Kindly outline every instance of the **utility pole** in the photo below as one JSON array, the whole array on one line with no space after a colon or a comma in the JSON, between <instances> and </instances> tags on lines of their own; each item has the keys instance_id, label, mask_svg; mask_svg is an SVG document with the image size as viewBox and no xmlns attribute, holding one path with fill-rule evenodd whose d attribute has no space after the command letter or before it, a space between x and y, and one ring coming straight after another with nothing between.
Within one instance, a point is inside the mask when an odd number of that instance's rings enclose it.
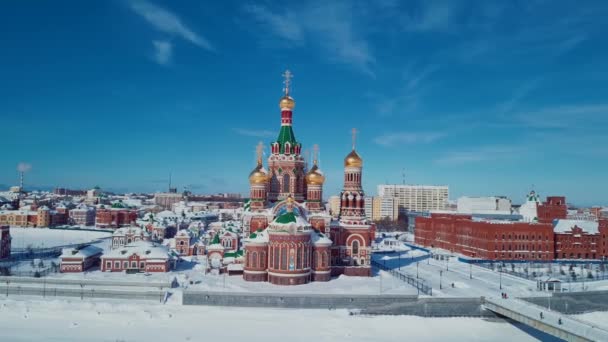
<instances>
[{"instance_id":1,"label":"utility pole","mask_svg":"<svg viewBox=\"0 0 608 342\"><path fill-rule=\"evenodd\" d=\"M442 288L442 275L443 271L441 270L439 271L440 275L440 280L439 285L440 291Z\"/></svg>"}]
</instances>

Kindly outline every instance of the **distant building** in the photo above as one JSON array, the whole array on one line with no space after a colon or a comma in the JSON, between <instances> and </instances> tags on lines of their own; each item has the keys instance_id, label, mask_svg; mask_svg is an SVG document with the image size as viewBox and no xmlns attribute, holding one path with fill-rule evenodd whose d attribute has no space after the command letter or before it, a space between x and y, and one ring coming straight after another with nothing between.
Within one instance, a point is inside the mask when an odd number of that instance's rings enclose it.
<instances>
[{"instance_id":1,"label":"distant building","mask_svg":"<svg viewBox=\"0 0 608 342\"><path fill-rule=\"evenodd\" d=\"M83 190L76 190L64 188L56 188L53 190L53 194L57 195L68 196L85 196L87 195L87 191Z\"/></svg>"},{"instance_id":2,"label":"distant building","mask_svg":"<svg viewBox=\"0 0 608 342\"><path fill-rule=\"evenodd\" d=\"M377 196L373 198L373 211L372 220L377 221L387 219L393 221L397 221L399 214L399 202L398 198L394 197L386 196Z\"/></svg>"},{"instance_id":3,"label":"distant building","mask_svg":"<svg viewBox=\"0 0 608 342\"><path fill-rule=\"evenodd\" d=\"M145 241L150 240L150 234L145 230L139 227L123 227L116 230L112 235L112 244L111 248L116 249L121 248L127 245L137 241Z\"/></svg>"},{"instance_id":4,"label":"distant building","mask_svg":"<svg viewBox=\"0 0 608 342\"><path fill-rule=\"evenodd\" d=\"M133 210L124 209L116 208L107 209L103 208L96 211L96 226L100 228L117 228L125 226L129 226L135 222L137 218L137 212Z\"/></svg>"},{"instance_id":5,"label":"distant building","mask_svg":"<svg viewBox=\"0 0 608 342\"><path fill-rule=\"evenodd\" d=\"M505 197L495 196L490 197L460 197L457 201L457 212L464 214L511 214L511 200Z\"/></svg>"},{"instance_id":6,"label":"distant building","mask_svg":"<svg viewBox=\"0 0 608 342\"><path fill-rule=\"evenodd\" d=\"M378 185L378 196L383 197L393 197L397 198L398 202L399 211L404 212L408 210L411 211L420 211L443 210L447 209L448 203L449 191L448 186L420 185L382 185Z\"/></svg>"},{"instance_id":7,"label":"distant building","mask_svg":"<svg viewBox=\"0 0 608 342\"><path fill-rule=\"evenodd\" d=\"M69 210L69 218L68 222L73 225L90 226L94 226L96 218L96 211L95 207L91 207L84 204L82 204L75 208L76 209Z\"/></svg>"},{"instance_id":8,"label":"distant building","mask_svg":"<svg viewBox=\"0 0 608 342\"><path fill-rule=\"evenodd\" d=\"M69 248L63 249L60 258L61 261L60 268L61 273L71 273L82 272L93 266L99 265L100 258L102 254L103 250L96 246L89 245L82 248Z\"/></svg>"},{"instance_id":9,"label":"distant building","mask_svg":"<svg viewBox=\"0 0 608 342\"><path fill-rule=\"evenodd\" d=\"M555 219L566 219L568 214L567 211L567 207L565 197L559 196L548 196L545 202L541 203L540 198L533 190L526 197L526 201L519 207L519 214L522 215L524 221L529 222L539 222L550 223Z\"/></svg>"},{"instance_id":10,"label":"distant building","mask_svg":"<svg viewBox=\"0 0 608 342\"><path fill-rule=\"evenodd\" d=\"M373 196L366 196L364 197L365 213L365 217L369 220L373 220L374 198Z\"/></svg>"},{"instance_id":11,"label":"distant building","mask_svg":"<svg viewBox=\"0 0 608 342\"><path fill-rule=\"evenodd\" d=\"M171 193L156 193L154 196L154 203L164 209L168 210L172 209L173 204L177 203L183 200L183 194L173 193L169 192Z\"/></svg>"},{"instance_id":12,"label":"distant building","mask_svg":"<svg viewBox=\"0 0 608 342\"><path fill-rule=\"evenodd\" d=\"M104 272L121 272L126 271L127 273L150 272L169 272L171 265L168 247L153 243L149 241L137 241L126 245L118 249L113 249L102 256L101 261L101 270Z\"/></svg>"},{"instance_id":13,"label":"distant building","mask_svg":"<svg viewBox=\"0 0 608 342\"><path fill-rule=\"evenodd\" d=\"M11 242L10 227L6 225L2 225L4 226L0 226L0 259L4 259L10 257L11 249Z\"/></svg>"},{"instance_id":14,"label":"distant building","mask_svg":"<svg viewBox=\"0 0 608 342\"><path fill-rule=\"evenodd\" d=\"M341 200L339 196L330 196L328 202L330 211L330 215L335 218L339 217L340 210Z\"/></svg>"}]
</instances>

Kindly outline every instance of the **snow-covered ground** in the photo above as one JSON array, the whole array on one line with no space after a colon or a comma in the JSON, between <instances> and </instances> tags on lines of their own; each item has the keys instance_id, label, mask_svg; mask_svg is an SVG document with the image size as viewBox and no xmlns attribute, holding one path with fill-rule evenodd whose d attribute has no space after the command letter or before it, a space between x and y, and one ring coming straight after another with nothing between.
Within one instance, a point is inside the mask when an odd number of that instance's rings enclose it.
<instances>
[{"instance_id":1,"label":"snow-covered ground","mask_svg":"<svg viewBox=\"0 0 608 342\"><path fill-rule=\"evenodd\" d=\"M578 319L583 320L596 325L600 327L601 328L608 330L608 311L596 311L598 312L593 312L575 315L571 315L574 317Z\"/></svg>"},{"instance_id":2,"label":"snow-covered ground","mask_svg":"<svg viewBox=\"0 0 608 342\"><path fill-rule=\"evenodd\" d=\"M19 228L11 227L10 232L12 239L12 249L24 249L30 246L33 248L46 248L91 242L98 239L110 237L112 233L100 231L59 230L44 228Z\"/></svg>"},{"instance_id":3,"label":"snow-covered ground","mask_svg":"<svg viewBox=\"0 0 608 342\"><path fill-rule=\"evenodd\" d=\"M167 306L129 302L128 304L117 302L90 302L59 300L41 301L34 298L23 302L4 298L0 302L0 330L3 341L125 341L166 341L241 340L245 338L256 341L283 341L287 338L291 341L401 341L405 339L419 341L534 341L538 340L502 320L488 320L477 318L427 318L411 316L350 316L346 310L332 310L263 309L192 306Z\"/></svg>"}]
</instances>

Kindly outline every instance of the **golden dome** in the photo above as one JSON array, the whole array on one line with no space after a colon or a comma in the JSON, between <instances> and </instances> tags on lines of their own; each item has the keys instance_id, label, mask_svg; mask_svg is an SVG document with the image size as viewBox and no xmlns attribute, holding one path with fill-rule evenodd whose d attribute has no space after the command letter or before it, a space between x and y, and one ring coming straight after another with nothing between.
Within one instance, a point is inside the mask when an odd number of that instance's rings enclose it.
<instances>
[{"instance_id":1,"label":"golden dome","mask_svg":"<svg viewBox=\"0 0 608 342\"><path fill-rule=\"evenodd\" d=\"M347 167L362 167L363 162L361 157L357 154L357 152L353 149L346 157L344 160L344 166Z\"/></svg>"},{"instance_id":2,"label":"golden dome","mask_svg":"<svg viewBox=\"0 0 608 342\"><path fill-rule=\"evenodd\" d=\"M295 100L291 97L288 95L286 95L282 97L279 103L280 110L281 109L286 109L293 110L293 109L295 106Z\"/></svg>"},{"instance_id":3,"label":"golden dome","mask_svg":"<svg viewBox=\"0 0 608 342\"><path fill-rule=\"evenodd\" d=\"M321 185L324 183L325 179L324 175L321 173L317 165L313 165L313 166L305 176L306 182L309 185Z\"/></svg>"},{"instance_id":4,"label":"golden dome","mask_svg":"<svg viewBox=\"0 0 608 342\"><path fill-rule=\"evenodd\" d=\"M267 174L260 163L250 174L249 177L250 184L264 184L267 182L268 178Z\"/></svg>"}]
</instances>

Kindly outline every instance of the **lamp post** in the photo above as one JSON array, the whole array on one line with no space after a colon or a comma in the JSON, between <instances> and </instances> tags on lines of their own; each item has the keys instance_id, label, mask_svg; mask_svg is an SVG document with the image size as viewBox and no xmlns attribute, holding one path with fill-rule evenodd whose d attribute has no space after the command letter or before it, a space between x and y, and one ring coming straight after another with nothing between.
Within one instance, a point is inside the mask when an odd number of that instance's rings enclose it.
<instances>
[{"instance_id":1,"label":"lamp post","mask_svg":"<svg viewBox=\"0 0 608 342\"><path fill-rule=\"evenodd\" d=\"M446 259L446 271L449 271L449 256L447 256Z\"/></svg>"},{"instance_id":2,"label":"lamp post","mask_svg":"<svg viewBox=\"0 0 608 342\"><path fill-rule=\"evenodd\" d=\"M440 279L439 288L442 289L442 275L443 271L441 270L439 271L440 275Z\"/></svg>"},{"instance_id":3,"label":"lamp post","mask_svg":"<svg viewBox=\"0 0 608 342\"><path fill-rule=\"evenodd\" d=\"M472 279L472 263L469 264L470 268L470 279Z\"/></svg>"},{"instance_id":4,"label":"lamp post","mask_svg":"<svg viewBox=\"0 0 608 342\"><path fill-rule=\"evenodd\" d=\"M499 270L499 287L502 291L502 267L500 267Z\"/></svg>"},{"instance_id":5,"label":"lamp post","mask_svg":"<svg viewBox=\"0 0 608 342\"><path fill-rule=\"evenodd\" d=\"M418 268L419 270L419 262L416 263L417 268L416 266L417 270L417 280L419 277L419 273Z\"/></svg>"}]
</instances>

